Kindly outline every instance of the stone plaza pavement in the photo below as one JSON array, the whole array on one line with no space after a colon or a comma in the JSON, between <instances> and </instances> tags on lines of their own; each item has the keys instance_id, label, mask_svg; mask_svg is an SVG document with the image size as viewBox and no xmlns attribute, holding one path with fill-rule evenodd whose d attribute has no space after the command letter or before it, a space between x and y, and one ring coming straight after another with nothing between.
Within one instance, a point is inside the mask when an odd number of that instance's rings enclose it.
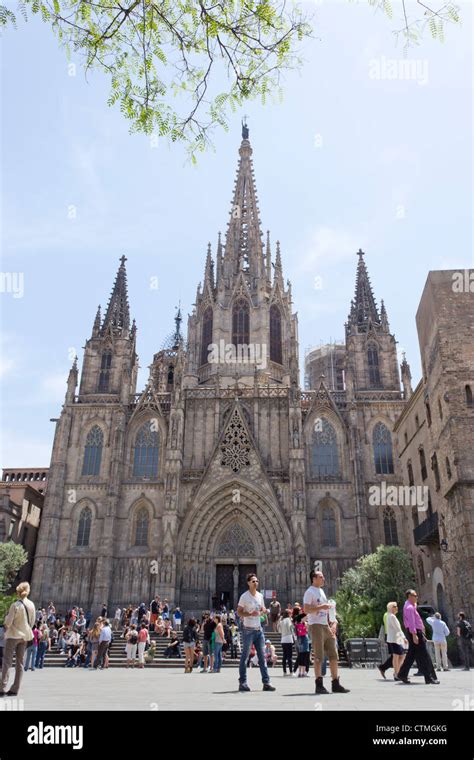
<instances>
[{"instance_id":1,"label":"stone plaza pavement","mask_svg":"<svg viewBox=\"0 0 474 760\"><path fill-rule=\"evenodd\" d=\"M250 669L248 680L252 693L239 693L237 689L238 670L234 668L224 668L220 674L202 674L195 670L191 675L176 669L112 669L101 671L74 669L45 668L24 674L21 692L16 699L4 697L0 701L0 712L8 710L134 710L141 711L192 710L222 711L255 710L274 710L297 711L301 710L362 711L371 710L406 711L431 710L435 711L474 710L474 671L465 672L458 669L439 674L441 685L425 686L424 679L411 677L412 685L398 684L388 678L385 682L376 669L340 669L341 683L352 691L348 694L314 695L314 677L302 678L284 677L280 668L270 672L277 692L263 693L258 669ZM324 679L325 686L330 689L330 675Z\"/></svg>"}]
</instances>

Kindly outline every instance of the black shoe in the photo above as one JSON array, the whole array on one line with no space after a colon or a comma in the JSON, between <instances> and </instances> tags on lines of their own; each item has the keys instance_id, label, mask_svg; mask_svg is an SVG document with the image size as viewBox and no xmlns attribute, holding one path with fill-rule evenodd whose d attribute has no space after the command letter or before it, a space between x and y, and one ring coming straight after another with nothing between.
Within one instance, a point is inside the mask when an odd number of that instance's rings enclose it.
<instances>
[{"instance_id":1,"label":"black shoe","mask_svg":"<svg viewBox=\"0 0 474 760\"><path fill-rule=\"evenodd\" d=\"M6 695L9 696L17 696L18 692L16 692L9 690L11 691L6 692Z\"/></svg>"},{"instance_id":2,"label":"black shoe","mask_svg":"<svg viewBox=\"0 0 474 760\"><path fill-rule=\"evenodd\" d=\"M274 691L277 689L269 683L267 683L263 685L263 691Z\"/></svg>"},{"instance_id":3,"label":"black shoe","mask_svg":"<svg viewBox=\"0 0 474 760\"><path fill-rule=\"evenodd\" d=\"M323 679L324 678L320 677L316 679L316 683L315 694L329 694L329 691L324 687L323 683Z\"/></svg>"},{"instance_id":4,"label":"black shoe","mask_svg":"<svg viewBox=\"0 0 474 760\"><path fill-rule=\"evenodd\" d=\"M401 681L401 679L396 675L394 675L394 681Z\"/></svg>"},{"instance_id":5,"label":"black shoe","mask_svg":"<svg viewBox=\"0 0 474 760\"><path fill-rule=\"evenodd\" d=\"M378 666L378 669L380 673L384 679L385 681L386 679L385 673L384 670L380 667L382 666Z\"/></svg>"},{"instance_id":6,"label":"black shoe","mask_svg":"<svg viewBox=\"0 0 474 760\"><path fill-rule=\"evenodd\" d=\"M438 679L432 678L430 680L425 683L428 685L432 684L436 685L440 684L440 681Z\"/></svg>"},{"instance_id":7,"label":"black shoe","mask_svg":"<svg viewBox=\"0 0 474 760\"><path fill-rule=\"evenodd\" d=\"M411 683L409 679L407 678L403 678L398 676L398 681L403 683L405 684L409 684Z\"/></svg>"},{"instance_id":8,"label":"black shoe","mask_svg":"<svg viewBox=\"0 0 474 760\"><path fill-rule=\"evenodd\" d=\"M239 683L239 692L249 692L251 691L247 683Z\"/></svg>"},{"instance_id":9,"label":"black shoe","mask_svg":"<svg viewBox=\"0 0 474 760\"><path fill-rule=\"evenodd\" d=\"M337 678L332 680L332 693L349 693L350 690L347 689L342 686L339 682L339 678Z\"/></svg>"},{"instance_id":10,"label":"black shoe","mask_svg":"<svg viewBox=\"0 0 474 760\"><path fill-rule=\"evenodd\" d=\"M414 675L414 677L422 677L423 675L424 674L419 671L418 671L412 675Z\"/></svg>"}]
</instances>

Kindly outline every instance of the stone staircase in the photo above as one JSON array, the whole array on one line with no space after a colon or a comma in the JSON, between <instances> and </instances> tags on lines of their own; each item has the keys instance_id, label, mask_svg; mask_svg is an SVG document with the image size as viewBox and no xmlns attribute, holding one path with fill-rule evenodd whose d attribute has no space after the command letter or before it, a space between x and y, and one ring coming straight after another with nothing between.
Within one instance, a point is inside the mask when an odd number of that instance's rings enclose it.
<instances>
[{"instance_id":1,"label":"stone staircase","mask_svg":"<svg viewBox=\"0 0 474 760\"><path fill-rule=\"evenodd\" d=\"M184 655L180 658L164 658L164 652L168 645L168 639L152 632L149 639L156 644L156 653L153 661L145 664L147 668L184 668ZM125 639L121 638L122 631L113 633L113 640L109 652L109 667L126 667ZM57 647L53 647L51 651L46 653L44 660L44 667L63 667L66 662L66 655L62 654ZM269 639L275 647L278 659L276 667L282 668L282 647L280 641L280 633L265 631L265 639ZM229 651L223 655L223 668L239 667L239 657L231 660ZM348 664L344 657L340 657L339 664L343 666ZM178 632L178 638L182 643L182 632ZM294 654L296 658L296 651L294 647ZM183 648L181 644L181 652Z\"/></svg>"}]
</instances>

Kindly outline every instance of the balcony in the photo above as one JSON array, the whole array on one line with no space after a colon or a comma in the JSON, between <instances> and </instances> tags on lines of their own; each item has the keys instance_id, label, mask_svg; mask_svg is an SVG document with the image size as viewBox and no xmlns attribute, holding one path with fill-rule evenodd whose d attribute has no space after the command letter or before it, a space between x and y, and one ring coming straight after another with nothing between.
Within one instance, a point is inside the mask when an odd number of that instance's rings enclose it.
<instances>
[{"instance_id":1,"label":"balcony","mask_svg":"<svg viewBox=\"0 0 474 760\"><path fill-rule=\"evenodd\" d=\"M439 545L438 516L438 512L434 512L416 527L413 532L415 545L420 546L434 544Z\"/></svg>"}]
</instances>

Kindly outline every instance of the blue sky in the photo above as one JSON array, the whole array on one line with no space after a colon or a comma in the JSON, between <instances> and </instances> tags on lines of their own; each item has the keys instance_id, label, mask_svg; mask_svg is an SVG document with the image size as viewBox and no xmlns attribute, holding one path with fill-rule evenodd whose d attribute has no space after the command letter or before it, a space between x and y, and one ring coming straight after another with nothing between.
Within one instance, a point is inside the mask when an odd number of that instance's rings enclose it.
<instances>
[{"instance_id":1,"label":"blue sky","mask_svg":"<svg viewBox=\"0 0 474 760\"><path fill-rule=\"evenodd\" d=\"M90 334L98 303L106 306L121 254L126 254L131 312L137 321L140 368L138 391L144 386L152 357L173 327L174 308L180 299L186 317L203 274L207 243L226 230L238 155L241 113L214 137L215 150L199 156L197 167L190 164L181 146L153 145L148 137L131 134L118 109L107 107L108 83L96 73L86 81L77 58L77 76L69 76L67 59L47 26L36 19L6 32L2 43L2 272L24 276L23 296L1 291L1 344L2 441L0 467L48 466L55 425L48 420L59 415L74 351L82 364L82 348ZM365 3L329 2L303 3L315 15L315 39L305 44L303 70L286 74L283 104L249 104L244 110L248 117L263 230L270 229L272 241L280 240L285 278L292 281L294 308L298 312L302 372L305 349L331 339L342 339L355 283L356 251L362 246L377 301L385 300L391 328L412 366L414 385L421 376L415 315L428 270L473 267L471 215L472 203L472 36L470 3L462 3L462 26L448 28L444 45L428 37L408 54L414 73L410 79L388 78L387 71L399 71L404 52L392 33L398 24L371 10ZM149 288L152 277L158 277L158 290Z\"/></svg>"}]
</instances>

